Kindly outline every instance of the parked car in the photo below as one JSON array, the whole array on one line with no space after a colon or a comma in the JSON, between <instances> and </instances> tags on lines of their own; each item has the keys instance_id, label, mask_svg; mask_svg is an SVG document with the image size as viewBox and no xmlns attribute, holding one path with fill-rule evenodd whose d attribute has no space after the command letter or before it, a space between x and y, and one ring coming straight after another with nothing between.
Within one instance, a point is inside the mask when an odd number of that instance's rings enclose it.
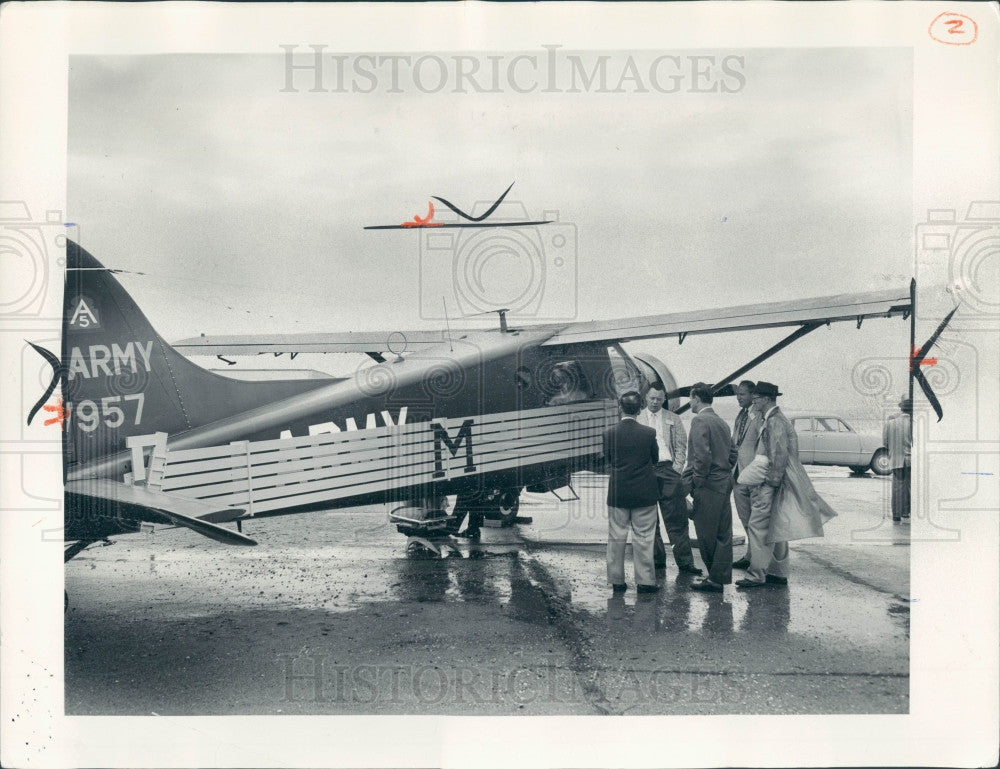
<instances>
[{"instance_id":1,"label":"parked car","mask_svg":"<svg viewBox=\"0 0 1000 769\"><path fill-rule=\"evenodd\" d=\"M873 473L884 476L890 474L888 450L882 445L881 437L858 432L839 416L823 413L792 412L785 415L791 420L798 436L800 461L804 464L848 466L854 474L862 474L871 469Z\"/></svg>"}]
</instances>

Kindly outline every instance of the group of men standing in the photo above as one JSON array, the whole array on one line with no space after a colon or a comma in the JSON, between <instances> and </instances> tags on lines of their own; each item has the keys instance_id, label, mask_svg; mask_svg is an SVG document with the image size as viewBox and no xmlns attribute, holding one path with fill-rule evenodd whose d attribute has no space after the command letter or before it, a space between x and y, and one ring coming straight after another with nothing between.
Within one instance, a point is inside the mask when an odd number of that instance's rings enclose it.
<instances>
[{"instance_id":1,"label":"group of men standing","mask_svg":"<svg viewBox=\"0 0 1000 769\"><path fill-rule=\"evenodd\" d=\"M816 495L798 459L796 431L775 404L780 391L773 383L744 380L735 389L740 408L733 430L713 411L713 387L700 382L689 389L693 419L688 437L679 416L664 408L666 393L655 384L646 395L646 410L639 392L624 393L620 399L621 421L604 434L604 452L610 471L608 494L609 530L606 573L615 593L627 590L624 567L625 544L630 529L633 537L633 558L638 592L656 592L655 569L666 567L666 550L659 533L658 506L679 572L702 575L694 561L688 531L688 517L694 521L699 549L708 574L691 585L692 590L721 593L732 580L733 568L746 569L746 577L735 581L738 589L788 584L788 539L822 535L822 524L836 514ZM747 533L747 556L733 563L731 491L734 495L738 517ZM690 495L693 503L689 513L686 497Z\"/></svg>"}]
</instances>

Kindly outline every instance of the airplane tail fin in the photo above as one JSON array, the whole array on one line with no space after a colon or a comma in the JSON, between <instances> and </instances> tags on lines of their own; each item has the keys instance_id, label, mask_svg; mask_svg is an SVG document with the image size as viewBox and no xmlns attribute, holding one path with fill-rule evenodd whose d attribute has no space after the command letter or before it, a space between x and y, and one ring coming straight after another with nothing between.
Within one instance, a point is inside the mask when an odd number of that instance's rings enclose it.
<instances>
[{"instance_id":1,"label":"airplane tail fin","mask_svg":"<svg viewBox=\"0 0 1000 769\"><path fill-rule=\"evenodd\" d=\"M201 368L176 351L159 335L113 273L79 245L68 240L66 251L66 276L63 317L63 344L59 374L61 378L67 467L73 467L124 450L128 436L165 432L172 436L280 398L298 394L322 384L322 380L250 382L228 379Z\"/></svg>"}]
</instances>

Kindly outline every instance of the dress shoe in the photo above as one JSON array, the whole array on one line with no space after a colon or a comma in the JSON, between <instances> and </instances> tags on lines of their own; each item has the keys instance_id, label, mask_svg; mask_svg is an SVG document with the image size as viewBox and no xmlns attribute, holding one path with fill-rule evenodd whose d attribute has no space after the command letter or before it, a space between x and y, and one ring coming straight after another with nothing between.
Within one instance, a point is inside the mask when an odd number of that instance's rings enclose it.
<instances>
[{"instance_id":1,"label":"dress shoe","mask_svg":"<svg viewBox=\"0 0 1000 769\"><path fill-rule=\"evenodd\" d=\"M627 584L623 583L619 584L612 584L613 593L617 594L625 592L627 589Z\"/></svg>"},{"instance_id":2,"label":"dress shoe","mask_svg":"<svg viewBox=\"0 0 1000 769\"><path fill-rule=\"evenodd\" d=\"M740 579L735 582L737 589L745 589L763 587L767 585L767 581L762 581L758 582L750 579Z\"/></svg>"},{"instance_id":3,"label":"dress shoe","mask_svg":"<svg viewBox=\"0 0 1000 769\"><path fill-rule=\"evenodd\" d=\"M751 563L750 558L743 558L733 563L733 569L744 570L748 569Z\"/></svg>"},{"instance_id":4,"label":"dress shoe","mask_svg":"<svg viewBox=\"0 0 1000 769\"><path fill-rule=\"evenodd\" d=\"M768 584L783 586L787 586L788 582L787 578L770 575L766 575L765 579L765 583Z\"/></svg>"},{"instance_id":5,"label":"dress shoe","mask_svg":"<svg viewBox=\"0 0 1000 769\"><path fill-rule=\"evenodd\" d=\"M696 591L720 593L723 593L723 586L712 582L706 579L691 584L691 589Z\"/></svg>"},{"instance_id":6,"label":"dress shoe","mask_svg":"<svg viewBox=\"0 0 1000 769\"><path fill-rule=\"evenodd\" d=\"M641 584L637 586L637 593L654 593L659 591L659 585L654 585Z\"/></svg>"},{"instance_id":7,"label":"dress shoe","mask_svg":"<svg viewBox=\"0 0 1000 769\"><path fill-rule=\"evenodd\" d=\"M679 572L683 574L688 574L700 576L703 573L701 569L692 565L679 566Z\"/></svg>"}]
</instances>

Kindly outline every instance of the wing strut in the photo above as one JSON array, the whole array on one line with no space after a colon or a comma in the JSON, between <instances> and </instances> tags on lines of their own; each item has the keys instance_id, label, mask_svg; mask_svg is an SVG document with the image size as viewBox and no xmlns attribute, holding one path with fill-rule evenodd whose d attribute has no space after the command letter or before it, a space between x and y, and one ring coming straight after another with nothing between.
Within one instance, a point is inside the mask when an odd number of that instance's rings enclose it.
<instances>
[{"instance_id":1,"label":"wing strut","mask_svg":"<svg viewBox=\"0 0 1000 769\"><path fill-rule=\"evenodd\" d=\"M724 387L743 374L753 368L802 337L824 324L819 322L814 322L802 325L795 331L759 355L718 382L713 385L713 394L719 394ZM680 406L675 413L682 413L690 407L689 402Z\"/></svg>"}]
</instances>

